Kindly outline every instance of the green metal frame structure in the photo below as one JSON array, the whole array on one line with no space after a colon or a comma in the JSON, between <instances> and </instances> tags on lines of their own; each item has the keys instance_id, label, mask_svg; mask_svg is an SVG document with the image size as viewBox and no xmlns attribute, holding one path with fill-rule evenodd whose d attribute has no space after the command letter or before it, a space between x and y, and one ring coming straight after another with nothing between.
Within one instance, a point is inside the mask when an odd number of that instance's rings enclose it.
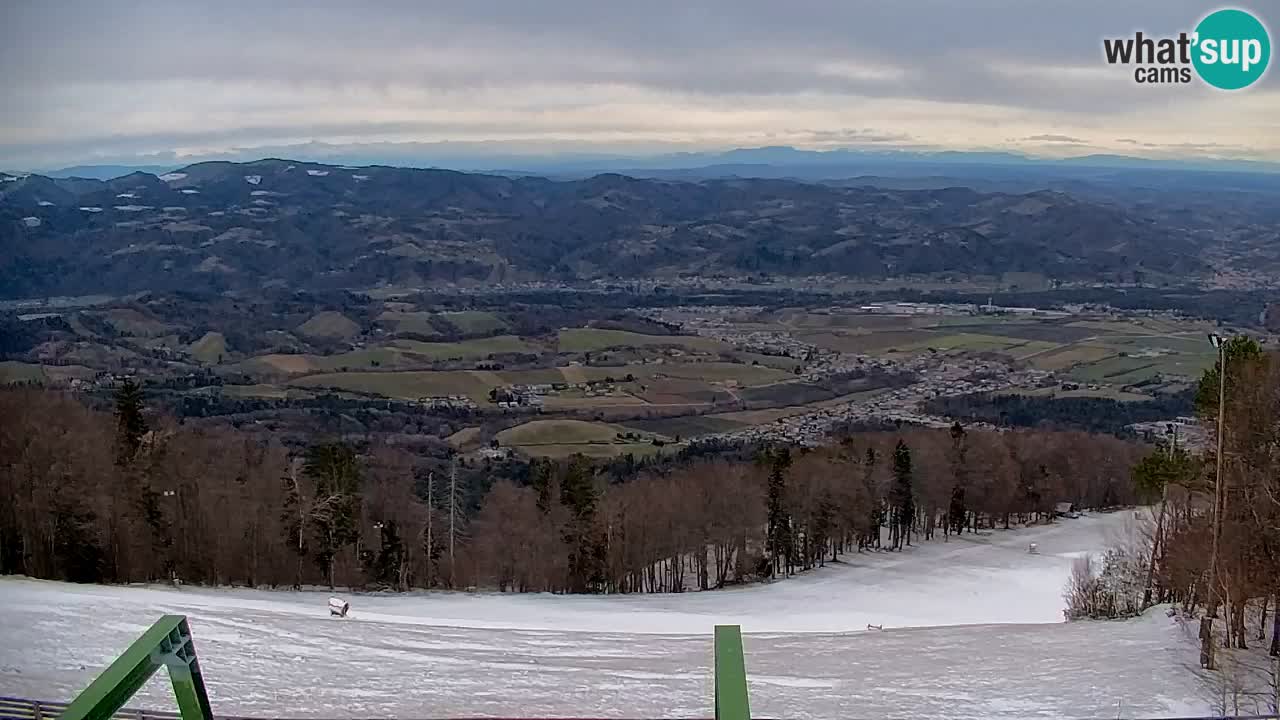
<instances>
[{"instance_id":1,"label":"green metal frame structure","mask_svg":"<svg viewBox=\"0 0 1280 720\"><path fill-rule=\"evenodd\" d=\"M714 659L715 713L715 720L750 720L749 700L744 657L744 652L740 626L732 625L720 625L715 627L714 641L715 655Z\"/></svg>"},{"instance_id":2,"label":"green metal frame structure","mask_svg":"<svg viewBox=\"0 0 1280 720\"><path fill-rule=\"evenodd\" d=\"M214 720L186 616L166 614L139 638L83 691L78 695L61 716L59 720L109 720L147 681L158 669L167 668L182 720Z\"/></svg>"},{"instance_id":3,"label":"green metal frame structure","mask_svg":"<svg viewBox=\"0 0 1280 720\"><path fill-rule=\"evenodd\" d=\"M162 668L167 668L177 701L181 720L214 720L186 616L166 615L154 624L67 706L59 720L110 720L153 674ZM714 628L714 707L716 720L750 720L748 693L741 630L737 625L721 625Z\"/></svg>"}]
</instances>

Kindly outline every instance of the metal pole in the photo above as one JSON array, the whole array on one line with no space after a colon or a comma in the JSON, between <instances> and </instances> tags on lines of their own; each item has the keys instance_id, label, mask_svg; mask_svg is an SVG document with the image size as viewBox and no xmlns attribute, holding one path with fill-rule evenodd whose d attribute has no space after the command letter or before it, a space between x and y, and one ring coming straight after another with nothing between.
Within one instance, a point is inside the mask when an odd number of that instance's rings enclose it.
<instances>
[{"instance_id":1,"label":"metal pole","mask_svg":"<svg viewBox=\"0 0 1280 720\"><path fill-rule=\"evenodd\" d=\"M1201 621L1201 665L1207 669L1215 669L1214 656L1213 621L1217 616L1218 594L1218 558L1223 516L1226 508L1223 467L1224 462L1225 392L1225 384L1227 371L1225 349L1225 340L1218 340L1219 358L1219 391L1216 468L1214 510L1212 528L1212 540L1206 614Z\"/></svg>"}]
</instances>

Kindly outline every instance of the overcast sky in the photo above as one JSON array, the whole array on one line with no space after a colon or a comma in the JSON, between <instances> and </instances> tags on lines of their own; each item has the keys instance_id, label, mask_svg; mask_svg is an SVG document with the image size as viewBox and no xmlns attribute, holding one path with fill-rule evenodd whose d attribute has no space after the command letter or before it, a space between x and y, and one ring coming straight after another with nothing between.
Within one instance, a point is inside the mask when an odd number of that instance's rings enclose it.
<instances>
[{"instance_id":1,"label":"overcast sky","mask_svg":"<svg viewBox=\"0 0 1280 720\"><path fill-rule=\"evenodd\" d=\"M998 149L1054 156L1109 152L1158 157L1204 156L1280 160L1280 73L1273 69L1251 89L1230 94L1195 85L1135 85L1131 69L1107 66L1102 59L1102 38L1187 30L1216 5L1185 0L1043 2L1039 0L724 0L720 2L649 0L459 0L455 2L136 2L0 0L0 168L41 168L92 162L156 162L301 144L478 142L508 152L653 152L761 146ZM1235 5L1256 12L1277 36L1280 4L1258 2Z\"/></svg>"}]
</instances>

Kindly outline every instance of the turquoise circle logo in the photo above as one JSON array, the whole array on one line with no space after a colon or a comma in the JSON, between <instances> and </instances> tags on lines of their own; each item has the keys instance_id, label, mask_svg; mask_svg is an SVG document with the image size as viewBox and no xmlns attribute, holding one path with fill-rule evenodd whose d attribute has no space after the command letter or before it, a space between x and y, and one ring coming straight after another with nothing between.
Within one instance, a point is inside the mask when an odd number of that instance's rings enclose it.
<instances>
[{"instance_id":1,"label":"turquoise circle logo","mask_svg":"<svg viewBox=\"0 0 1280 720\"><path fill-rule=\"evenodd\" d=\"M1214 87L1225 90L1235 90L1247 87L1255 82L1265 73L1270 57L1270 39L1264 25L1250 13L1236 9L1222 9L1209 14L1196 27L1193 42L1195 46L1192 59L1196 71L1205 82Z\"/></svg>"}]
</instances>

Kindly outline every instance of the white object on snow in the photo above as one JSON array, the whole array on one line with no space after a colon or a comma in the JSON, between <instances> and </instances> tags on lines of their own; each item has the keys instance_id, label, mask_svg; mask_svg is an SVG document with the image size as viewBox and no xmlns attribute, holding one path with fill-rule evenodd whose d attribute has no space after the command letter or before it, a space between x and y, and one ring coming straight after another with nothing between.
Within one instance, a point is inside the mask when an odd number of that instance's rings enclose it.
<instances>
[{"instance_id":1,"label":"white object on snow","mask_svg":"<svg viewBox=\"0 0 1280 720\"><path fill-rule=\"evenodd\" d=\"M1029 554L1039 554L1038 544L1033 542L1034 543L1030 543L1028 550Z\"/></svg>"},{"instance_id":2,"label":"white object on snow","mask_svg":"<svg viewBox=\"0 0 1280 720\"><path fill-rule=\"evenodd\" d=\"M346 617L349 611L349 603L337 597L331 597L328 601L328 605L331 616Z\"/></svg>"}]
</instances>

